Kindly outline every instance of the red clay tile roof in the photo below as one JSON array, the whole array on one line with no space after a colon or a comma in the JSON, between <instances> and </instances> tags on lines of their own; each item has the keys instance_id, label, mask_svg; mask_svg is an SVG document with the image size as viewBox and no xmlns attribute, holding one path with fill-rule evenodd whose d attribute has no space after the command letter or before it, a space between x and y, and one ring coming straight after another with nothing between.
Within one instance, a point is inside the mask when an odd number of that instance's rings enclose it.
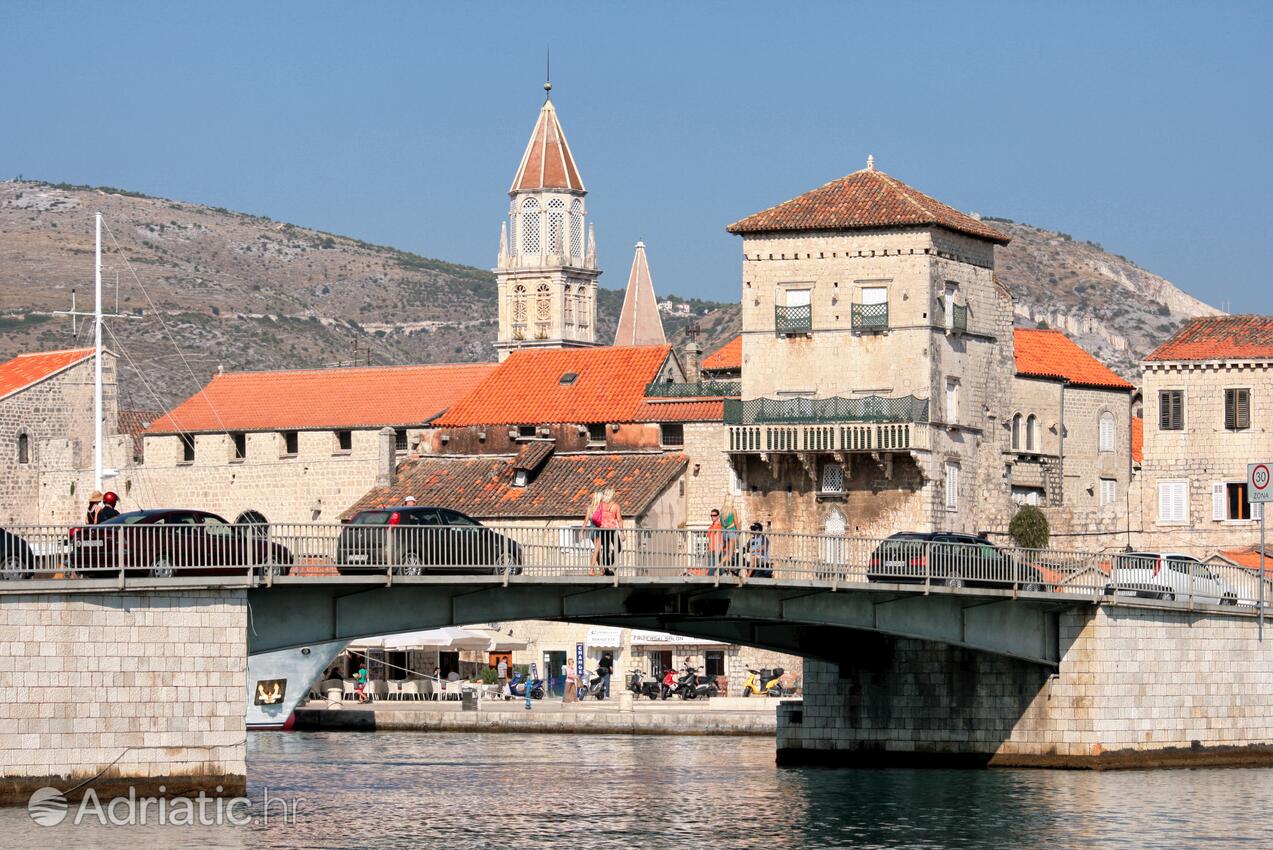
<instances>
[{"instance_id":1,"label":"red clay tile roof","mask_svg":"<svg viewBox=\"0 0 1273 850\"><path fill-rule=\"evenodd\" d=\"M1218 554L1223 558L1240 567L1251 570L1259 570L1260 564L1260 552L1258 544L1243 549L1219 550ZM1266 573L1273 568L1273 546L1267 546L1265 550L1265 563ZM1272 573L1269 578L1273 578Z\"/></svg>"},{"instance_id":2,"label":"red clay tile roof","mask_svg":"<svg viewBox=\"0 0 1273 850\"><path fill-rule=\"evenodd\" d=\"M1144 422L1143 418L1134 416L1131 420L1131 455L1134 462L1139 463L1143 463L1143 448Z\"/></svg>"},{"instance_id":3,"label":"red clay tile roof","mask_svg":"<svg viewBox=\"0 0 1273 850\"><path fill-rule=\"evenodd\" d=\"M1249 315L1195 317L1146 357L1146 361L1188 361L1226 359L1273 359L1273 316Z\"/></svg>"},{"instance_id":4,"label":"red clay tile roof","mask_svg":"<svg viewBox=\"0 0 1273 850\"><path fill-rule=\"evenodd\" d=\"M422 425L431 421L495 370L496 363L349 368L262 372L231 372L215 375L208 385L151 425L145 433L250 431Z\"/></svg>"},{"instance_id":5,"label":"red clay tile roof","mask_svg":"<svg viewBox=\"0 0 1273 850\"><path fill-rule=\"evenodd\" d=\"M714 398L712 399L698 399L661 401L647 400L638 407L634 416L634 421L647 422L723 422L724 399Z\"/></svg>"},{"instance_id":6,"label":"red clay tile roof","mask_svg":"<svg viewBox=\"0 0 1273 850\"><path fill-rule=\"evenodd\" d=\"M644 398L646 385L654 381L670 354L671 346L659 346L516 350L471 392L454 404L435 424L442 427L458 427L483 424L534 425L554 423L607 423L635 421L635 411ZM562 377L572 373L577 377L570 383L562 383Z\"/></svg>"},{"instance_id":7,"label":"red clay tile roof","mask_svg":"<svg viewBox=\"0 0 1273 850\"><path fill-rule=\"evenodd\" d=\"M705 358L701 365L701 369L711 371L742 370L742 338L740 334L734 337L725 345Z\"/></svg>"},{"instance_id":8,"label":"red clay tile roof","mask_svg":"<svg viewBox=\"0 0 1273 850\"><path fill-rule=\"evenodd\" d=\"M513 463L514 469L534 471L551 457L555 451L555 440L533 440L523 445Z\"/></svg>"},{"instance_id":9,"label":"red clay tile roof","mask_svg":"<svg viewBox=\"0 0 1273 850\"><path fill-rule=\"evenodd\" d=\"M1074 385L1131 390L1132 384L1117 375L1058 330L1014 328L1016 372L1024 376L1062 379Z\"/></svg>"},{"instance_id":10,"label":"red clay tile roof","mask_svg":"<svg viewBox=\"0 0 1273 850\"><path fill-rule=\"evenodd\" d=\"M659 495L680 477L688 462L684 454L588 452L553 456L524 488L512 486L515 459L509 456L427 457L401 463L395 485L371 490L341 515L346 518L363 509L399 505L407 495L415 496L418 505L435 505L454 509L474 517L492 519L582 517L594 490L613 487L624 518L642 515Z\"/></svg>"},{"instance_id":11,"label":"red clay tile roof","mask_svg":"<svg viewBox=\"0 0 1273 850\"><path fill-rule=\"evenodd\" d=\"M580 191L585 189L564 134L551 101L546 101L541 110L511 187L510 194L520 191L533 191L543 189L562 189Z\"/></svg>"},{"instance_id":12,"label":"red clay tile roof","mask_svg":"<svg viewBox=\"0 0 1273 850\"><path fill-rule=\"evenodd\" d=\"M877 170L868 168L847 175L778 205L747 217L728 226L727 230L732 233L774 232L812 230L844 230L894 227L938 226L1003 245L1011 240L1007 235L975 218L952 208Z\"/></svg>"},{"instance_id":13,"label":"red clay tile roof","mask_svg":"<svg viewBox=\"0 0 1273 850\"><path fill-rule=\"evenodd\" d=\"M131 436L133 441L135 457L141 457L143 449L142 442L142 435L150 424L162 417L163 412L155 410L122 410L118 410L118 427L119 433Z\"/></svg>"},{"instance_id":14,"label":"red clay tile roof","mask_svg":"<svg viewBox=\"0 0 1273 850\"><path fill-rule=\"evenodd\" d=\"M0 398L6 397L54 375L58 372L93 356L94 348L77 349L21 354L0 365Z\"/></svg>"}]
</instances>

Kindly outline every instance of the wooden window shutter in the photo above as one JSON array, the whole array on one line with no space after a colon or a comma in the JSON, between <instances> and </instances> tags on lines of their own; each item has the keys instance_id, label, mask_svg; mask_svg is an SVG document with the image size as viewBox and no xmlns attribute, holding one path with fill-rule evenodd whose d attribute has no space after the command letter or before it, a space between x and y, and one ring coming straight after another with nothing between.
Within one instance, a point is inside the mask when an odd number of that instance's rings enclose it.
<instances>
[{"instance_id":1,"label":"wooden window shutter","mask_svg":"<svg viewBox=\"0 0 1273 850\"><path fill-rule=\"evenodd\" d=\"M1213 521L1221 521L1226 519L1226 499L1225 484L1222 482L1217 482L1212 485Z\"/></svg>"},{"instance_id":2,"label":"wooden window shutter","mask_svg":"<svg viewBox=\"0 0 1273 850\"><path fill-rule=\"evenodd\" d=\"M1237 426L1236 421L1236 390L1230 389L1224 389L1224 428L1227 430L1236 430Z\"/></svg>"},{"instance_id":3,"label":"wooden window shutter","mask_svg":"<svg viewBox=\"0 0 1273 850\"><path fill-rule=\"evenodd\" d=\"M1235 391L1236 399L1236 425L1237 429L1246 429L1250 427L1250 389L1240 389Z\"/></svg>"}]
</instances>

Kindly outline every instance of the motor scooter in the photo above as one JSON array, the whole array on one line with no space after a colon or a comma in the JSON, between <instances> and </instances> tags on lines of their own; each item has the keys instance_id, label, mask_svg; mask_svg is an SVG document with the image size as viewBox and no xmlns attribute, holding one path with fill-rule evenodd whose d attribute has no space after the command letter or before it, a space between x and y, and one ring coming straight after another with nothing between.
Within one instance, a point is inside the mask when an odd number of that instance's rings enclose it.
<instances>
[{"instance_id":1,"label":"motor scooter","mask_svg":"<svg viewBox=\"0 0 1273 850\"><path fill-rule=\"evenodd\" d=\"M516 672L508 685L508 691L511 696L524 699L528 686L531 698L538 700L543 699L545 695L543 680L538 678L530 679L526 673Z\"/></svg>"},{"instance_id":2,"label":"motor scooter","mask_svg":"<svg viewBox=\"0 0 1273 850\"><path fill-rule=\"evenodd\" d=\"M652 700L659 699L660 685L658 681L646 678L643 672L639 669L632 669L629 674L627 684L628 690L632 692L636 698L645 696Z\"/></svg>"},{"instance_id":3,"label":"motor scooter","mask_svg":"<svg viewBox=\"0 0 1273 850\"><path fill-rule=\"evenodd\" d=\"M667 668L659 684L659 698L665 700L673 696L676 691L677 683L676 670L672 668Z\"/></svg>"},{"instance_id":4,"label":"motor scooter","mask_svg":"<svg viewBox=\"0 0 1273 850\"><path fill-rule=\"evenodd\" d=\"M583 698L590 698L598 700L605 700L605 677L599 670L591 671L589 680L584 685Z\"/></svg>"},{"instance_id":5,"label":"motor scooter","mask_svg":"<svg viewBox=\"0 0 1273 850\"><path fill-rule=\"evenodd\" d=\"M682 675L677 682L674 693L687 700L712 697L719 695L719 690L715 683L708 681L706 677L697 676L697 668L690 666L686 666Z\"/></svg>"}]
</instances>

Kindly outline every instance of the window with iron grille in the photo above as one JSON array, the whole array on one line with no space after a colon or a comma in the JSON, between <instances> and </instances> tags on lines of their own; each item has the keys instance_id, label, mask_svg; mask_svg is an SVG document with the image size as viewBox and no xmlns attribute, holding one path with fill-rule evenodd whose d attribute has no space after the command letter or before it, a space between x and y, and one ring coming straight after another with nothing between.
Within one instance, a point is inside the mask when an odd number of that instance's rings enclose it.
<instances>
[{"instance_id":1,"label":"window with iron grille","mask_svg":"<svg viewBox=\"0 0 1273 850\"><path fill-rule=\"evenodd\" d=\"M573 257L583 257L583 240L584 222L581 202L576 198L571 204L570 225L570 252Z\"/></svg>"},{"instance_id":2,"label":"window with iron grille","mask_svg":"<svg viewBox=\"0 0 1273 850\"><path fill-rule=\"evenodd\" d=\"M681 423L664 423L660 426L661 434L661 442L663 446L680 447L684 445L684 425Z\"/></svg>"},{"instance_id":3,"label":"window with iron grille","mask_svg":"<svg viewBox=\"0 0 1273 850\"><path fill-rule=\"evenodd\" d=\"M395 429L395 451L406 451L408 448L408 434L406 429Z\"/></svg>"},{"instance_id":4,"label":"window with iron grille","mask_svg":"<svg viewBox=\"0 0 1273 850\"><path fill-rule=\"evenodd\" d=\"M827 493L844 493L844 472L843 468L840 464L832 463L828 463L823 466L822 471L820 488L820 492Z\"/></svg>"},{"instance_id":5,"label":"window with iron grille","mask_svg":"<svg viewBox=\"0 0 1273 850\"><path fill-rule=\"evenodd\" d=\"M548 320L551 315L551 291L548 283L542 283L537 287L536 300L536 315L538 320L543 321Z\"/></svg>"},{"instance_id":6,"label":"window with iron grille","mask_svg":"<svg viewBox=\"0 0 1273 850\"><path fill-rule=\"evenodd\" d=\"M564 252L565 225L565 204L560 198L553 198L548 202L549 217L548 221L549 227L548 239L549 243L549 253L560 254Z\"/></svg>"},{"instance_id":7,"label":"window with iron grille","mask_svg":"<svg viewBox=\"0 0 1273 850\"><path fill-rule=\"evenodd\" d=\"M606 442L606 427L605 423L589 423L587 427L588 429L588 442L594 444L598 443L603 444Z\"/></svg>"},{"instance_id":8,"label":"window with iron grille","mask_svg":"<svg viewBox=\"0 0 1273 850\"><path fill-rule=\"evenodd\" d=\"M538 254L540 250L540 215L538 201L534 198L528 198L523 202L520 221L522 254Z\"/></svg>"},{"instance_id":9,"label":"window with iron grille","mask_svg":"<svg viewBox=\"0 0 1273 850\"><path fill-rule=\"evenodd\" d=\"M1159 392L1159 411L1160 415L1159 426L1160 430L1183 430L1184 410L1184 390L1167 390Z\"/></svg>"},{"instance_id":10,"label":"window with iron grille","mask_svg":"<svg viewBox=\"0 0 1273 850\"><path fill-rule=\"evenodd\" d=\"M1230 388L1224 390L1224 429L1231 431L1245 430L1250 428L1250 390L1246 388Z\"/></svg>"}]
</instances>

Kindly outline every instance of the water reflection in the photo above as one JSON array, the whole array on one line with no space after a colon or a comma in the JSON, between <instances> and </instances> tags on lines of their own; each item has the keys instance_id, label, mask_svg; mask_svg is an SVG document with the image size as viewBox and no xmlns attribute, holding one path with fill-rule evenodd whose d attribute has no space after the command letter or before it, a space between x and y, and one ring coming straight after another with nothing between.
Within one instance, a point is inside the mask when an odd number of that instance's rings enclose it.
<instances>
[{"instance_id":1,"label":"water reflection","mask_svg":"<svg viewBox=\"0 0 1273 850\"><path fill-rule=\"evenodd\" d=\"M240 828L36 827L23 809L0 810L0 830L10 846L217 847L370 847L420 845L459 848L569 846L583 848L772 848L776 846L882 848L1273 847L1273 833L1264 817L1273 805L1273 770L1226 770L1135 772L840 770L775 768L772 739L487 734L483 735L387 733L259 733L249 737L250 795L300 800L299 824Z\"/></svg>"}]
</instances>

